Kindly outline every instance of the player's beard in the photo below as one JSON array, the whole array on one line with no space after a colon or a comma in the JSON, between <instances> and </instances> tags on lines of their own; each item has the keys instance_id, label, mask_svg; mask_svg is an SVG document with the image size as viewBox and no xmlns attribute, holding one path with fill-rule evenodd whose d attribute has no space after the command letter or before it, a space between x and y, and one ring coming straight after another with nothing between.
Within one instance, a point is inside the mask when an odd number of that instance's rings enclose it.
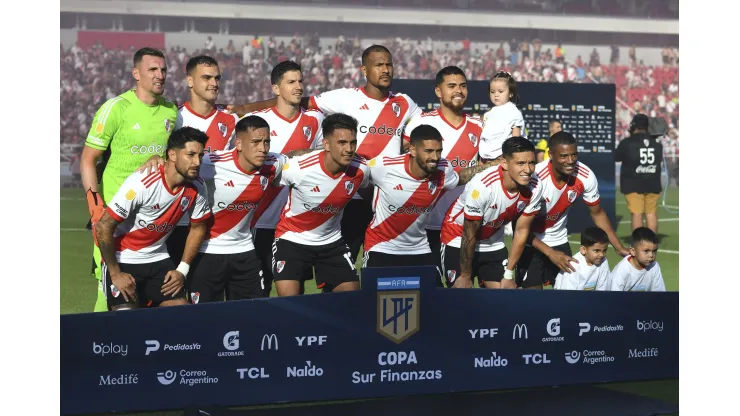
<instances>
[{"instance_id":1,"label":"player's beard","mask_svg":"<svg viewBox=\"0 0 740 416\"><path fill-rule=\"evenodd\" d=\"M430 166L426 163L424 163L417 158L415 158L415 160L418 166L428 175L432 175L437 169L437 165L438 161L435 162L433 167Z\"/></svg>"},{"instance_id":2,"label":"player's beard","mask_svg":"<svg viewBox=\"0 0 740 416\"><path fill-rule=\"evenodd\" d=\"M456 102L451 97L449 101L443 102L444 105L448 108L452 110L457 113L459 113L463 111L466 100L466 96L460 101L459 105L454 103Z\"/></svg>"},{"instance_id":3,"label":"player's beard","mask_svg":"<svg viewBox=\"0 0 740 416\"><path fill-rule=\"evenodd\" d=\"M199 174L199 169L196 169L196 173L192 177L191 175L189 167L182 169L176 164L175 166L176 172L182 176L186 181L191 181L196 180Z\"/></svg>"}]
</instances>

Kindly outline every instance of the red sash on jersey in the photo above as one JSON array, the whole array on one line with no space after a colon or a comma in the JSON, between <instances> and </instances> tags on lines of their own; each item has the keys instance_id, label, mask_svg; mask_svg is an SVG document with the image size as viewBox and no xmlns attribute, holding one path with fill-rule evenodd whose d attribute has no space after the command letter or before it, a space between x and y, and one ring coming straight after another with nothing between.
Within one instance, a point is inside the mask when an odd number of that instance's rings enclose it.
<instances>
[{"instance_id":1,"label":"red sash on jersey","mask_svg":"<svg viewBox=\"0 0 740 416\"><path fill-rule=\"evenodd\" d=\"M386 130L390 129L394 132L401 127L401 124L409 108L409 104L401 95L390 98L384 106L375 122L371 125L376 129L375 133L367 133L360 146L358 146L356 153L368 160L375 158L383 151L394 136L393 134L388 135ZM397 105L399 110L398 115L396 115L393 104ZM384 127L383 131L380 133L376 132L380 127ZM399 145L399 153L400 151L400 143Z\"/></svg>"}]
</instances>

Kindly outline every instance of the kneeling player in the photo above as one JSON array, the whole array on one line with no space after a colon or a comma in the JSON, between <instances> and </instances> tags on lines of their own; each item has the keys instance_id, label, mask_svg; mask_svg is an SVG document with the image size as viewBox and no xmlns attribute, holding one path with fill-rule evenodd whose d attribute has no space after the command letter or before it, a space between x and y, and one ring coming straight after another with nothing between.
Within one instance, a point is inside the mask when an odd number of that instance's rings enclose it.
<instances>
[{"instance_id":1,"label":"kneeling player","mask_svg":"<svg viewBox=\"0 0 740 416\"><path fill-rule=\"evenodd\" d=\"M284 166L281 174L280 185L289 187L289 197L276 228L272 265L275 284L279 296L291 296L300 294L300 284L306 278L310 279L311 268L315 267L316 286L325 292L355 290L360 288L358 275L350 250L343 240L340 225L343 209L359 189L368 185L367 165L364 159L355 155L357 144L357 121L349 115L336 113L326 117L322 123L324 149L314 151L306 155L291 158Z\"/></svg>"},{"instance_id":2,"label":"kneeling player","mask_svg":"<svg viewBox=\"0 0 740 416\"><path fill-rule=\"evenodd\" d=\"M204 185L198 177L205 144L208 139L206 134L194 128L186 127L173 132L168 141L166 152L167 162L151 174L136 172L127 178L111 201L96 228L96 233L103 261L103 282L109 310L133 309L142 306L170 306L186 304L184 285L190 264L195 257L207 230L205 220L211 216ZM177 223L186 212L190 214L192 226L188 235L181 263L175 268L164 244Z\"/></svg>"},{"instance_id":3,"label":"kneeling player","mask_svg":"<svg viewBox=\"0 0 740 416\"><path fill-rule=\"evenodd\" d=\"M629 255L619 262L610 275L609 291L666 291L660 267L656 260L658 248L658 240L656 234L647 227L638 227L632 233L632 243Z\"/></svg>"},{"instance_id":4,"label":"kneeling player","mask_svg":"<svg viewBox=\"0 0 740 416\"><path fill-rule=\"evenodd\" d=\"M608 235L605 231L597 227L587 227L581 235L581 246L579 252L573 256L577 263L570 263L576 270L573 272L565 272L561 271L557 277L553 289L560 290L569 290L602 291L607 290L607 286L609 281L609 264L606 255L609 243Z\"/></svg>"},{"instance_id":5,"label":"kneeling player","mask_svg":"<svg viewBox=\"0 0 740 416\"><path fill-rule=\"evenodd\" d=\"M535 163L534 145L527 139L518 136L507 139L502 147L504 159L501 165L488 168L474 177L446 214L441 233L443 266L448 285L457 288L472 287L472 278L478 275L479 285L488 288L516 288L512 272L520 257L527 239L531 222L540 208L541 188L537 177L534 173ZM504 226L518 217L511 252L507 251L504 242Z\"/></svg>"},{"instance_id":6,"label":"kneeling player","mask_svg":"<svg viewBox=\"0 0 740 416\"><path fill-rule=\"evenodd\" d=\"M283 155L270 153L270 127L263 118L252 115L240 120L236 126L236 149L229 151L217 151L209 154L204 158L201 174L209 190L209 203L213 208L213 222L193 266L192 281L189 288L191 302L195 304L217 301L234 300L262 297L264 292L264 283L261 263L254 248L250 225L257 206L266 194L275 177L279 174L286 159Z\"/></svg>"},{"instance_id":7,"label":"kneeling player","mask_svg":"<svg viewBox=\"0 0 740 416\"><path fill-rule=\"evenodd\" d=\"M477 173L489 167L484 165L463 169L457 174L447 159L441 158L442 148L442 134L432 125L421 124L410 132L410 154L394 157L380 156L367 163L370 180L378 189L373 208L376 213L367 229L364 242L365 251L362 267L416 266L437 264L436 257L437 253L432 253L425 229L435 205L444 193L460 185L465 185Z\"/></svg>"}]
</instances>

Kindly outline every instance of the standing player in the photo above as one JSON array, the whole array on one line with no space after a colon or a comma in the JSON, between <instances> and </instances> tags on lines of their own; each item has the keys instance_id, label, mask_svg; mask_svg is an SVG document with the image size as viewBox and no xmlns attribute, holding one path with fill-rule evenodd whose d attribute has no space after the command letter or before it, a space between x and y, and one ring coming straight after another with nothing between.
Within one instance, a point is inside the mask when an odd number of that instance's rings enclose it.
<instances>
[{"instance_id":1,"label":"standing player","mask_svg":"<svg viewBox=\"0 0 740 416\"><path fill-rule=\"evenodd\" d=\"M255 251L250 230L250 223L258 205L281 170L286 158L282 155L269 152L271 144L270 127L265 120L257 116L247 116L236 124L236 149L229 151L218 151L208 154L204 159L200 175L209 190L209 203L213 210L213 222L193 265L192 278L188 288L191 302L195 304L215 301L234 300L263 297L264 285L261 263Z\"/></svg>"},{"instance_id":2,"label":"standing player","mask_svg":"<svg viewBox=\"0 0 740 416\"><path fill-rule=\"evenodd\" d=\"M186 64L186 80L191 98L179 108L175 128L188 127L194 127L206 133L208 137L208 141L205 146L205 152L227 149L233 140L237 117L216 107L216 102L220 89L221 74L217 61L209 56L201 55L191 58ZM168 252L175 263L179 262L179 258L182 254L188 232L189 218L185 214L167 241Z\"/></svg>"},{"instance_id":3,"label":"standing player","mask_svg":"<svg viewBox=\"0 0 740 416\"><path fill-rule=\"evenodd\" d=\"M440 101L439 109L413 117L406 126L403 138L408 143L410 134L415 128L422 124L427 124L436 128L442 135L443 140L442 155L458 174L462 169L475 165L478 157L478 148L482 130L482 122L478 119L472 118L463 113L467 95L467 82L464 72L456 66L449 66L439 71L436 76L435 93ZM464 187L457 187L442 194L430 214L426 227L426 232L430 248L435 257L437 266L442 269L440 258L440 235L443 219L448 208L462 193Z\"/></svg>"},{"instance_id":4,"label":"standing player","mask_svg":"<svg viewBox=\"0 0 740 416\"><path fill-rule=\"evenodd\" d=\"M551 136L556 133L562 130L562 123L558 120L553 119L548 122L548 133L549 133L547 138L543 138L537 143L536 147L537 163L539 163L545 160L549 160L550 156L548 145L548 141Z\"/></svg>"},{"instance_id":5,"label":"standing player","mask_svg":"<svg viewBox=\"0 0 740 416\"><path fill-rule=\"evenodd\" d=\"M522 261L519 277L522 281L521 286L525 288L541 288L546 285L554 284L559 271L576 271L570 263L574 261L568 240L567 222L569 209L578 197L582 197L589 210L592 219L595 225L606 232L613 247L622 256L629 254L617 237L605 212L601 209L597 177L585 164L578 162L578 154L576 140L572 135L563 130L554 134L549 141L551 159L537 164L537 173L542 187L544 206L532 225L533 239Z\"/></svg>"},{"instance_id":6,"label":"standing player","mask_svg":"<svg viewBox=\"0 0 740 416\"><path fill-rule=\"evenodd\" d=\"M108 307L112 310L134 309L143 306L170 306L186 304L184 285L190 266L206 233L207 226L204 221L212 217L207 200L206 188L198 176L207 136L199 130L187 127L173 132L167 143L167 163L150 174L135 172L128 177L111 200L95 229L103 261L103 277ZM181 261L176 269L166 250L165 243L175 225L186 212L190 214L192 225Z\"/></svg>"},{"instance_id":7,"label":"standing player","mask_svg":"<svg viewBox=\"0 0 740 416\"><path fill-rule=\"evenodd\" d=\"M437 253L432 252L425 231L425 227L438 200L444 192L469 182L474 175L489 167L484 165L464 169L457 174L448 160L441 158L443 137L440 132L433 126L422 124L410 132L410 154L393 157L381 156L368 162L368 169L370 180L377 188L373 209L375 214L367 229L365 237L363 267L409 266L436 265Z\"/></svg>"},{"instance_id":8,"label":"standing player","mask_svg":"<svg viewBox=\"0 0 740 416\"><path fill-rule=\"evenodd\" d=\"M442 228L442 260L448 287L461 288L472 288L472 278L478 275L479 285L488 288L515 288L513 271L519 260L527 240L531 223L540 207L541 186L535 173L535 163L534 144L522 137L513 137L505 140L502 147L504 160L500 165L490 167L474 177L466 187L463 193L448 210ZM509 253L504 243L503 226L516 218L519 216L514 233L511 252Z\"/></svg>"},{"instance_id":9,"label":"standing player","mask_svg":"<svg viewBox=\"0 0 740 416\"><path fill-rule=\"evenodd\" d=\"M340 227L341 214L358 189L368 185L367 165L365 160L355 154L357 143L357 121L349 115L335 113L325 118L322 124L324 149L290 159L284 166L281 174L280 185L289 187L289 197L276 228L272 264L276 288L279 296L291 296L300 294L301 284L314 266L317 286L326 292L356 290L360 287L354 259L343 239Z\"/></svg>"},{"instance_id":10,"label":"standing player","mask_svg":"<svg viewBox=\"0 0 740 416\"><path fill-rule=\"evenodd\" d=\"M660 267L656 260L658 248L658 240L656 234L647 227L638 227L632 233L632 244L629 256L620 261L611 273L609 287L609 291L666 291Z\"/></svg>"},{"instance_id":11,"label":"standing player","mask_svg":"<svg viewBox=\"0 0 740 416\"><path fill-rule=\"evenodd\" d=\"M301 102L303 108L318 109L326 115L337 113L344 113L358 120L357 145L356 154L368 160L380 156L397 156L406 151L408 144L403 142L401 137L404 127L413 116L421 113L420 109L410 97L401 93L394 93L390 91L393 78L393 63L390 51L382 45L372 45L363 51L361 71L368 81L363 88L342 88L326 92L314 97L304 97ZM372 217L371 201L356 195L345 209L345 214L342 219L342 235L349 246L352 258L356 258L362 246L365 230ZM256 111L276 105L275 98L266 101L235 107L235 111L240 114L250 111Z\"/></svg>"},{"instance_id":12,"label":"standing player","mask_svg":"<svg viewBox=\"0 0 740 416\"><path fill-rule=\"evenodd\" d=\"M136 82L135 88L105 102L96 112L81 155L80 170L83 186L86 193L94 236L94 227L102 216L106 202L111 200L123 182L152 155L162 155L177 118L176 106L162 97L165 85L167 68L162 51L147 47L138 50L134 53L132 75ZM106 311L107 307L101 278L100 252L96 243L93 250L94 275L98 280L98 295L94 311ZM109 155L100 181L97 174L96 160Z\"/></svg>"},{"instance_id":13,"label":"standing player","mask_svg":"<svg viewBox=\"0 0 740 416\"><path fill-rule=\"evenodd\" d=\"M272 91L276 96L276 105L269 109L251 113L265 119L270 127L270 151L290 155L297 155L322 147L322 137L321 124L324 118L322 112L315 110L304 110L299 106L303 95L304 82L300 65L292 61L284 61L274 67L271 74ZM273 255L272 248L275 237L275 230L280 214L288 199L288 189L284 187L269 187L251 220L254 229L254 243L257 255L261 261L264 281L264 296L269 298L273 280L271 264Z\"/></svg>"}]
</instances>

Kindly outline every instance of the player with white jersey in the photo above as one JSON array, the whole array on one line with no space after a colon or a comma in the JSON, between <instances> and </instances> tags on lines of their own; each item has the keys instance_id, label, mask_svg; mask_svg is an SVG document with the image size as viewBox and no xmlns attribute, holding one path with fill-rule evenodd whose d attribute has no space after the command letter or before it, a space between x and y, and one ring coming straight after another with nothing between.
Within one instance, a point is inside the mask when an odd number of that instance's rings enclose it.
<instances>
[{"instance_id":1,"label":"player with white jersey","mask_svg":"<svg viewBox=\"0 0 740 416\"><path fill-rule=\"evenodd\" d=\"M351 116L358 121L357 144L357 155L369 160L380 155L389 156L397 156L406 151L408 144L403 142L401 138L406 123L414 116L421 113L421 109L408 95L391 91L393 76L393 63L390 51L382 45L372 45L363 51L361 71L368 81L363 88L342 88L325 92L315 97L304 97L301 103L304 108L317 109L327 115L335 113L343 113ZM342 235L350 248L352 257L356 259L362 245L366 227L372 218L371 197L356 195L346 208L342 221ZM234 111L241 114L275 106L276 98L265 101L233 107Z\"/></svg>"},{"instance_id":2,"label":"player with white jersey","mask_svg":"<svg viewBox=\"0 0 740 416\"><path fill-rule=\"evenodd\" d=\"M610 270L608 260L606 256L609 242L607 233L597 227L588 227L581 233L581 246L578 252L573 256L577 263L571 263L576 272L566 272L560 271L553 286L554 290L564 290L605 291L608 287Z\"/></svg>"},{"instance_id":3,"label":"player with white jersey","mask_svg":"<svg viewBox=\"0 0 740 416\"><path fill-rule=\"evenodd\" d=\"M632 244L630 250L630 255L621 260L610 274L609 291L667 291L659 264L656 260L658 248L658 239L656 234L647 227L638 227L632 233Z\"/></svg>"},{"instance_id":4,"label":"player with white jersey","mask_svg":"<svg viewBox=\"0 0 740 416\"><path fill-rule=\"evenodd\" d=\"M292 158L284 165L280 179L280 185L289 187L289 197L276 228L272 264L275 284L279 296L292 296L301 293L301 282L310 278L311 268L315 269L316 286L327 292L336 291L359 290L360 286L354 259L343 239L340 227L340 220L344 208L360 188L368 185L367 165L365 160L355 154L357 121L349 115L337 113L325 118L322 124L324 148L305 155Z\"/></svg>"},{"instance_id":5,"label":"player with white jersey","mask_svg":"<svg viewBox=\"0 0 740 416\"><path fill-rule=\"evenodd\" d=\"M463 111L467 96L467 82L465 74L460 68L453 66L448 66L439 71L436 76L435 93L440 101L439 109L418 115L412 118L406 126L403 138L408 143L411 131L422 124L427 124L436 128L442 135L443 140L442 157L446 159L458 174L462 169L476 165L478 157L478 149L482 128L482 123L479 119L468 116ZM464 188L460 186L443 192L430 214L426 227L427 238L438 267L442 269L439 253L441 248L440 241L440 231L445 214L447 210L461 194Z\"/></svg>"},{"instance_id":6,"label":"player with white jersey","mask_svg":"<svg viewBox=\"0 0 740 416\"><path fill-rule=\"evenodd\" d=\"M624 256L629 253L622 245L614 231L608 217L601 207L597 178L592 170L578 160L578 154L576 140L572 135L564 131L559 131L549 138L550 160L539 163L536 168L543 190L543 209L538 214L532 226L532 238L520 265L518 276L520 286L526 288L540 289L544 286L554 284L559 271L575 271L571 264L574 260L568 239L567 219L570 206L581 196L588 207L594 224L606 232L612 245L618 254Z\"/></svg>"},{"instance_id":7,"label":"player with white jersey","mask_svg":"<svg viewBox=\"0 0 740 416\"><path fill-rule=\"evenodd\" d=\"M216 103L220 89L221 74L219 66L216 60L209 56L202 55L191 58L186 65L186 80L189 90L189 100L179 107L175 128L192 127L207 133L208 139L204 149L206 153L218 150L224 150L228 148L234 136L235 126L238 119L236 115L227 113L222 108L217 108ZM170 255L175 263L179 262L187 236L190 219L186 214L180 221L168 240L167 246Z\"/></svg>"},{"instance_id":8,"label":"player with white jersey","mask_svg":"<svg viewBox=\"0 0 740 416\"><path fill-rule=\"evenodd\" d=\"M483 128L479 153L482 161L488 161L497 158L496 149L501 148L502 142L511 137L517 136L526 137L524 118L517 106L519 100L517 82L509 72L501 71L492 77L489 83L490 98L494 107L485 113L483 117Z\"/></svg>"},{"instance_id":9,"label":"player with white jersey","mask_svg":"<svg viewBox=\"0 0 740 416\"><path fill-rule=\"evenodd\" d=\"M443 272L449 286L456 288L472 287L473 278L478 275L479 285L488 288L515 288L513 271L519 260L528 236L530 225L541 204L541 187L535 173L535 148L530 141L521 137L512 137L503 143L504 161L498 166L493 166L476 175L465 188L463 193L448 210L443 223L441 236ZM518 217L510 253L504 243L503 226Z\"/></svg>"},{"instance_id":10,"label":"player with white jersey","mask_svg":"<svg viewBox=\"0 0 740 416\"><path fill-rule=\"evenodd\" d=\"M247 116L236 124L236 149L209 153L204 159L200 174L209 189L209 203L213 211L213 221L193 265L192 279L188 289L192 304L218 301L247 299L263 297L264 289L262 266L253 245L250 223L258 205L265 196L281 170L287 158L283 155L270 152L270 127L265 120L257 116Z\"/></svg>"},{"instance_id":11,"label":"player with white jersey","mask_svg":"<svg viewBox=\"0 0 740 416\"><path fill-rule=\"evenodd\" d=\"M380 156L368 162L368 171L371 183L377 188L373 204L375 214L367 229L364 244L363 267L415 266L436 265L437 253L433 253L428 242L425 227L436 204L444 193L468 182L474 175L488 167L483 165L464 169L457 174L447 159L441 158L443 139L441 133L433 126L422 124L410 132L410 154L393 157Z\"/></svg>"},{"instance_id":12,"label":"player with white jersey","mask_svg":"<svg viewBox=\"0 0 740 416\"><path fill-rule=\"evenodd\" d=\"M304 90L303 78L300 65L292 61L283 61L274 67L271 74L272 89L278 100L274 107L253 113L267 121L270 127L270 151L295 156L306 153L321 147L323 138L321 124L324 118L323 114L317 110L303 110L300 105ZM271 264L273 255L272 250L276 225L288 197L288 189L284 187L270 187L254 213L251 224L254 229L254 243L257 255L262 263L264 286L263 296L270 297L273 279Z\"/></svg>"},{"instance_id":13,"label":"player with white jersey","mask_svg":"<svg viewBox=\"0 0 740 416\"><path fill-rule=\"evenodd\" d=\"M152 173L135 172L127 178L108 205L102 218L95 228L103 260L103 281L109 310L133 309L143 306L170 306L187 304L184 287L190 264L195 257L207 230L206 220L212 217L206 194L206 186L198 177L207 137L205 133L188 127L174 131L169 138L166 152L167 162ZM176 270L166 248L166 242L180 218L187 213L191 216L192 225L181 261Z\"/></svg>"}]
</instances>

